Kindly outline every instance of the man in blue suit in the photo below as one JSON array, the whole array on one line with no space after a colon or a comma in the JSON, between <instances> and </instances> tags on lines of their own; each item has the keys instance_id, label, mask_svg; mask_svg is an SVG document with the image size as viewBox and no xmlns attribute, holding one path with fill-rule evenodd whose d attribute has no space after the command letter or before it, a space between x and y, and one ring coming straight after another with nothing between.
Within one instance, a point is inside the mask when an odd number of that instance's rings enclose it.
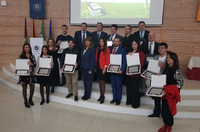
<instances>
[{"instance_id":1,"label":"man in blue suit","mask_svg":"<svg viewBox=\"0 0 200 132\"><path fill-rule=\"evenodd\" d=\"M113 46L115 46L110 48L111 54L121 54L122 56L122 64L120 70L116 73L111 73L110 76L112 89L113 95L113 100L109 103L116 103L116 105L119 105L121 101L122 95L122 83L123 73L126 67L126 50L119 46L121 43L120 38L116 37L115 37L113 45Z\"/></svg>"},{"instance_id":2,"label":"man in blue suit","mask_svg":"<svg viewBox=\"0 0 200 132\"><path fill-rule=\"evenodd\" d=\"M88 31L87 30L87 23L83 22L81 25L81 30L75 32L74 39L75 44L75 48L79 50L80 52L80 54L83 48L83 43L85 38L87 37L91 37L91 33ZM82 78L82 73L80 69L80 65L77 67L78 71L78 80L81 80Z\"/></svg>"},{"instance_id":3,"label":"man in blue suit","mask_svg":"<svg viewBox=\"0 0 200 132\"><path fill-rule=\"evenodd\" d=\"M106 33L102 31L103 29L103 24L100 22L98 22L96 28L98 30L91 33L91 38L92 38L95 49L99 46L99 42L100 38L108 39L107 38L107 33Z\"/></svg>"}]
</instances>

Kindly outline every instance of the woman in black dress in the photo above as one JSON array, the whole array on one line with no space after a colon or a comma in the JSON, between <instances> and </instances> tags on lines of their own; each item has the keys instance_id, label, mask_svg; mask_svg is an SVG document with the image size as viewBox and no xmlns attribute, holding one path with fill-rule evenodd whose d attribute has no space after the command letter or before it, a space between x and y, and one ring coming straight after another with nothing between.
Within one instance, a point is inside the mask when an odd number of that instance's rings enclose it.
<instances>
[{"instance_id":1,"label":"woman in black dress","mask_svg":"<svg viewBox=\"0 0 200 132\"><path fill-rule=\"evenodd\" d=\"M127 53L132 49L132 42L134 41L134 37L132 33L132 27L129 25L127 25L124 29L125 36L124 34L123 39L123 43L122 48L124 48L125 49Z\"/></svg>"},{"instance_id":2,"label":"woman in black dress","mask_svg":"<svg viewBox=\"0 0 200 132\"><path fill-rule=\"evenodd\" d=\"M105 86L106 74L106 70L110 62L110 50L107 46L107 41L105 39L101 38L100 39L99 44L101 45L97 47L96 52L95 66L97 74L97 80L99 81L100 95L99 99L96 101L100 101L100 104L104 103L105 95L104 97L105 90Z\"/></svg>"},{"instance_id":3,"label":"woman in black dress","mask_svg":"<svg viewBox=\"0 0 200 132\"><path fill-rule=\"evenodd\" d=\"M28 61L28 65L30 66L29 71L30 69L30 75L28 76L20 76L19 78L19 82L23 84L22 85L23 91L22 92L24 100L24 104L26 108L30 108L30 104L31 105L33 106L34 104L32 100L32 99L34 92L35 82L36 78L35 75L35 71L36 63L34 55L32 53L30 44L26 43L23 45L23 49L21 55L20 54L19 59L30 59L30 61ZM30 91L29 102L28 104L27 97L27 87L28 83L30 86Z\"/></svg>"},{"instance_id":4,"label":"woman in black dress","mask_svg":"<svg viewBox=\"0 0 200 132\"><path fill-rule=\"evenodd\" d=\"M42 100L41 99L40 105L43 105L45 101L44 96L44 85L46 88L46 103L49 103L49 99L50 85L52 85L51 78L53 77L52 75L54 74L49 74L52 76L37 76L37 83L41 84L40 85L40 92ZM40 56L38 56L36 66L36 70L38 73L39 67L39 59L42 58L51 58L51 63L49 64L52 68L53 66L53 59L51 55L49 55L49 50L47 46L45 44L42 48L42 51Z\"/></svg>"},{"instance_id":5,"label":"woman in black dress","mask_svg":"<svg viewBox=\"0 0 200 132\"><path fill-rule=\"evenodd\" d=\"M54 93L54 87L60 85L60 82L59 69L57 58L58 58L58 48L56 46L55 42L53 38L49 38L47 42L47 45L49 49L49 56L50 54L53 58L53 62L54 66L52 70L51 71L50 76L52 76L51 80L48 80L52 82L53 83L49 86L52 86L51 91L51 93Z\"/></svg>"},{"instance_id":6,"label":"woman in black dress","mask_svg":"<svg viewBox=\"0 0 200 132\"><path fill-rule=\"evenodd\" d=\"M183 82L182 73L179 67L179 65L178 56L173 52L169 52L167 56L167 62L166 67L163 73L164 74L166 74L166 85L171 85L175 84L179 91L182 87L183 86ZM161 112L164 124L158 131L159 132L171 132L172 128L172 126L174 123L173 115L169 109L168 101L167 99L163 99L162 102L162 112ZM164 92L164 96L162 97L166 96L166 92Z\"/></svg>"}]
</instances>

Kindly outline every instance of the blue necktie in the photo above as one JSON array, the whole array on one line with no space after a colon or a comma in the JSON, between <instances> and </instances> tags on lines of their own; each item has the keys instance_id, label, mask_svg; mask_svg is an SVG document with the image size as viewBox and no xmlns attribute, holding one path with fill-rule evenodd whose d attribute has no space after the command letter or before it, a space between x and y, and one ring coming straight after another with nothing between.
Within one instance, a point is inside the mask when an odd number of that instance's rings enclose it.
<instances>
[{"instance_id":1,"label":"blue necktie","mask_svg":"<svg viewBox=\"0 0 200 132\"><path fill-rule=\"evenodd\" d=\"M99 45L99 43L100 33L97 33L97 45Z\"/></svg>"}]
</instances>

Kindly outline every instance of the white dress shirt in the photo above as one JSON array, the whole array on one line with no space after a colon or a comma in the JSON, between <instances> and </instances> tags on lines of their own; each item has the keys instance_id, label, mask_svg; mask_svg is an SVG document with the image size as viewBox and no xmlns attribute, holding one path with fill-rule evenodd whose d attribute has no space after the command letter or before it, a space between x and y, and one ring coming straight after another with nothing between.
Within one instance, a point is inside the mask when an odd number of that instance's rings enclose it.
<instances>
[{"instance_id":1,"label":"white dress shirt","mask_svg":"<svg viewBox=\"0 0 200 132\"><path fill-rule=\"evenodd\" d=\"M154 47L155 47L155 42L150 42L148 43L148 51L150 47L150 44L151 44L151 53L150 54L154 54ZM152 44L151 43L152 43Z\"/></svg>"}]
</instances>

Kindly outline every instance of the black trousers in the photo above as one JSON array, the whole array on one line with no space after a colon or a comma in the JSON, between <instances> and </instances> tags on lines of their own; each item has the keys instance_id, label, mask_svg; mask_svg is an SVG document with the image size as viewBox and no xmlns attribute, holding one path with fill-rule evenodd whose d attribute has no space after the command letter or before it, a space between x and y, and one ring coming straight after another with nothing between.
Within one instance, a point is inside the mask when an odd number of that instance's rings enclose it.
<instances>
[{"instance_id":1,"label":"black trousers","mask_svg":"<svg viewBox=\"0 0 200 132\"><path fill-rule=\"evenodd\" d=\"M169 109L169 105L167 104L167 100L162 100L162 114L163 122L167 124L168 126L172 126L174 124L174 120L173 115L172 115L170 110Z\"/></svg>"},{"instance_id":2,"label":"black trousers","mask_svg":"<svg viewBox=\"0 0 200 132\"><path fill-rule=\"evenodd\" d=\"M152 98L154 101L155 106L154 107L153 114L157 116L160 116L161 110L161 98L159 97L152 97Z\"/></svg>"},{"instance_id":3,"label":"black trousers","mask_svg":"<svg viewBox=\"0 0 200 132\"><path fill-rule=\"evenodd\" d=\"M136 78L128 77L127 75L126 85L127 95L127 99L126 104L131 104L133 108L138 108L140 105L140 94L139 89L140 79L142 78Z\"/></svg>"}]
</instances>

